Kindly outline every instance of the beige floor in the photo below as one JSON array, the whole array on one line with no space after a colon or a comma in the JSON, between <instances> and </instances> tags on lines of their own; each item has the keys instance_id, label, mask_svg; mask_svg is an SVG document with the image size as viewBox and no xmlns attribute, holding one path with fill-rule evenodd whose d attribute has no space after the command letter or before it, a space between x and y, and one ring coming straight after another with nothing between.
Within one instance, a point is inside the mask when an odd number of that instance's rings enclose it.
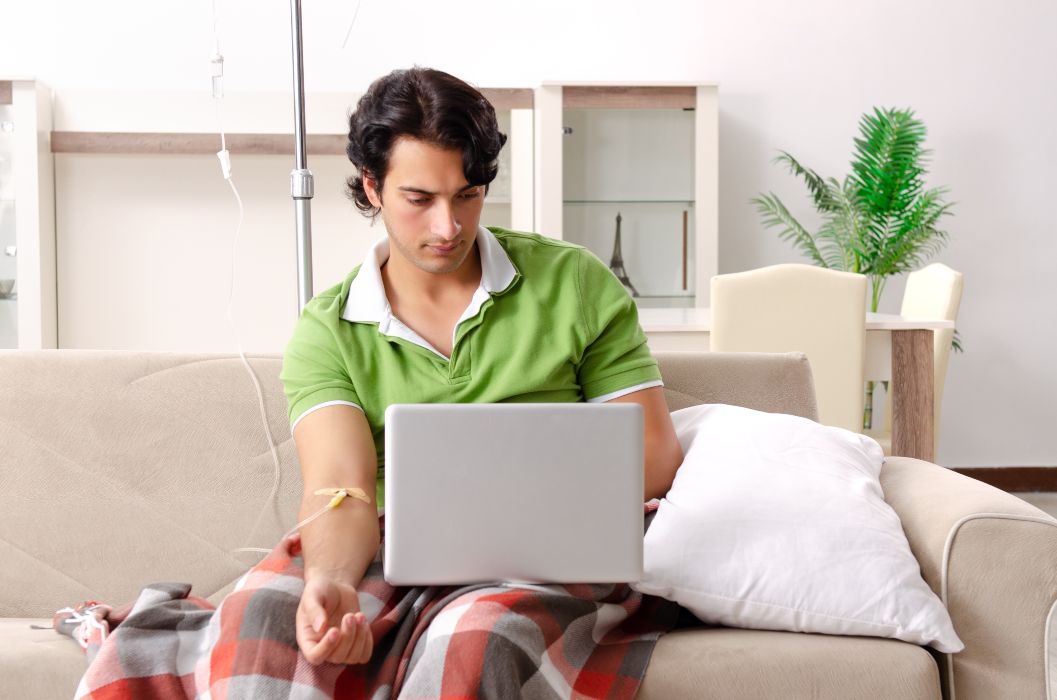
<instances>
[{"instance_id":1,"label":"beige floor","mask_svg":"<svg viewBox=\"0 0 1057 700\"><path fill-rule=\"evenodd\" d=\"M1033 492L1029 493L1019 492L1011 494L1026 501L1057 518L1057 492Z\"/></svg>"}]
</instances>

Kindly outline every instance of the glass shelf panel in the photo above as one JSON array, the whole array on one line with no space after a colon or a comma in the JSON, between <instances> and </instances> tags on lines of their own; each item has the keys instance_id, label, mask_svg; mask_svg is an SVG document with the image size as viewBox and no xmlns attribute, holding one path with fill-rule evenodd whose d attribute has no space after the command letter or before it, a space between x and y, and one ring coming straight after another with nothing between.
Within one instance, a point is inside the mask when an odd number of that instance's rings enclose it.
<instances>
[{"instance_id":1,"label":"glass shelf panel","mask_svg":"<svg viewBox=\"0 0 1057 700\"><path fill-rule=\"evenodd\" d=\"M680 299L684 302L662 305L693 306L695 285L694 254L694 225L693 206L686 202L625 202L618 203L567 203L563 212L563 230L565 239L585 246L607 264L613 263L617 214L621 216L621 257L628 278L640 297L640 305L647 306L649 298Z\"/></svg>"},{"instance_id":2,"label":"glass shelf panel","mask_svg":"<svg viewBox=\"0 0 1057 700\"><path fill-rule=\"evenodd\" d=\"M695 114L678 109L600 109L563 109L563 125L572 130L562 140L563 200L694 200Z\"/></svg>"},{"instance_id":3,"label":"glass shelf panel","mask_svg":"<svg viewBox=\"0 0 1057 700\"><path fill-rule=\"evenodd\" d=\"M564 200L562 204L573 205L598 204L667 204L680 205L692 207L694 203L688 200L662 200L658 199L652 200L645 200L611 199L605 200L598 199L594 200Z\"/></svg>"},{"instance_id":4,"label":"glass shelf panel","mask_svg":"<svg viewBox=\"0 0 1057 700\"><path fill-rule=\"evenodd\" d=\"M12 349L18 347L17 327L17 258L8 253L12 250L17 250L17 244L15 224L14 177L14 118L12 105L0 105L0 349Z\"/></svg>"}]
</instances>

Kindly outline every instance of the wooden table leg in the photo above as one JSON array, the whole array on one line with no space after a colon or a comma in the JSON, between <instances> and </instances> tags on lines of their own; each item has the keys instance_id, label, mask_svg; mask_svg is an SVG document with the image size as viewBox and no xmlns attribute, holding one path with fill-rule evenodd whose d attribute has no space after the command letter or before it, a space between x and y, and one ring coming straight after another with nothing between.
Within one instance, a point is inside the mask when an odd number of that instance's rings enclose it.
<instances>
[{"instance_id":1,"label":"wooden table leg","mask_svg":"<svg viewBox=\"0 0 1057 700\"><path fill-rule=\"evenodd\" d=\"M934 461L934 367L933 330L892 330L892 378L891 382L892 418L892 454Z\"/></svg>"}]
</instances>

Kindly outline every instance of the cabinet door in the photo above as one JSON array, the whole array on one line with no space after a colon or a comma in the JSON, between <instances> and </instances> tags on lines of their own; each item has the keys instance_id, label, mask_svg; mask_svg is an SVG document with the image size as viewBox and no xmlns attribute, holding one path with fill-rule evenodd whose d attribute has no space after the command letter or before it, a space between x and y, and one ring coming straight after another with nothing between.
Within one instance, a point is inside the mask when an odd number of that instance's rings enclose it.
<instances>
[{"instance_id":1,"label":"cabinet door","mask_svg":"<svg viewBox=\"0 0 1057 700\"><path fill-rule=\"evenodd\" d=\"M604 108L564 108L563 114L566 130L563 141L563 234L565 239L585 246L606 262L642 306L693 306L695 285L693 173L694 112L681 109L613 109Z\"/></svg>"}]
</instances>

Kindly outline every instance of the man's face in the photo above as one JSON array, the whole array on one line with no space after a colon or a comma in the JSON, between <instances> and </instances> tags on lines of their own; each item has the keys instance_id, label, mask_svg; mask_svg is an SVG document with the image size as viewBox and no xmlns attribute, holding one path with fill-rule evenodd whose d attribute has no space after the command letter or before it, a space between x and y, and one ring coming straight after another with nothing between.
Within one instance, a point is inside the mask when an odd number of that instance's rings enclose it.
<instances>
[{"instance_id":1,"label":"man's face","mask_svg":"<svg viewBox=\"0 0 1057 700\"><path fill-rule=\"evenodd\" d=\"M391 149L389 169L381 194L376 187L376 180L364 177L365 190L372 204L379 208L391 241L391 254L399 254L422 271L438 274L454 272L461 266L473 249L484 201L485 186L469 186L463 171L462 154L457 150L447 150L425 142L401 136Z\"/></svg>"}]
</instances>

